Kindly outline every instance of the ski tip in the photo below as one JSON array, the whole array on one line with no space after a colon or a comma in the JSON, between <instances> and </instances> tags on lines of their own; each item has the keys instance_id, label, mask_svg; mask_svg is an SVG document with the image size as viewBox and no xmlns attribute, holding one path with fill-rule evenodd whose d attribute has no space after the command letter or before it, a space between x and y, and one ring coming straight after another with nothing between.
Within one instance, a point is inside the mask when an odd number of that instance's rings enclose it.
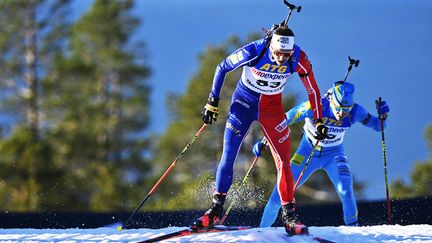
<instances>
[{"instance_id":1,"label":"ski tip","mask_svg":"<svg viewBox=\"0 0 432 243\"><path fill-rule=\"evenodd\" d=\"M123 225L122 227L121 225L117 227L117 231L122 231L123 229Z\"/></svg>"}]
</instances>

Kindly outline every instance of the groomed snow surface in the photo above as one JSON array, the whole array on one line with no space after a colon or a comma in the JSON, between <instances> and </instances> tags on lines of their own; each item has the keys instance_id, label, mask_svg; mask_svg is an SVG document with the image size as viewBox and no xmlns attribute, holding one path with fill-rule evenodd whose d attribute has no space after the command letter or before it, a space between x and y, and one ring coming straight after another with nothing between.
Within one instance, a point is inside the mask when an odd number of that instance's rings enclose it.
<instances>
[{"instance_id":1,"label":"groomed snow surface","mask_svg":"<svg viewBox=\"0 0 432 243\"><path fill-rule=\"evenodd\" d=\"M147 240L157 236L186 228L180 227L171 227L160 229L134 229L118 231L115 227L105 227L107 228L87 229L0 229L0 241L3 242L104 242L137 242ZM407 226L393 225L389 226L384 225L380 226L348 227L347 226L331 227L309 227L309 230L312 235L336 242L362 243L369 242L432 242L432 225L411 225ZM197 234L171 239L163 242L270 242L274 243L279 242L294 242L298 243L307 242L315 242L307 236L298 236L288 237L282 227L277 228L256 228L245 230L225 232L207 233Z\"/></svg>"}]
</instances>

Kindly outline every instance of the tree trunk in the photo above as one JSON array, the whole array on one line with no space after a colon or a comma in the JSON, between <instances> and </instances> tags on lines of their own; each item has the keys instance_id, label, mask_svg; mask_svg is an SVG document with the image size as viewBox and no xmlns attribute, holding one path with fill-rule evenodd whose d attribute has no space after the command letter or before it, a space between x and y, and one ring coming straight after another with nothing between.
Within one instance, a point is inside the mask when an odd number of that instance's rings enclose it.
<instances>
[{"instance_id":1,"label":"tree trunk","mask_svg":"<svg viewBox=\"0 0 432 243\"><path fill-rule=\"evenodd\" d=\"M39 138L39 128L38 91L37 64L37 56L36 35L37 31L36 18L36 1L31 1L28 6L28 10L25 33L26 37L26 52L25 56L26 66L26 71L25 76L28 89L28 96L27 119L28 125L30 129L34 140L37 141Z\"/></svg>"}]
</instances>

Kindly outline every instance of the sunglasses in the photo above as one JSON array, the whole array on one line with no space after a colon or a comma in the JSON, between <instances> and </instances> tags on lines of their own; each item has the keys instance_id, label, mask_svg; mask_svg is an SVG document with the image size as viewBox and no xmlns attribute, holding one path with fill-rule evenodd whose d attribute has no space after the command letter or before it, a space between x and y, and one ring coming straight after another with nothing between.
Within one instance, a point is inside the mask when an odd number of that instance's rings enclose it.
<instances>
[{"instance_id":1,"label":"sunglasses","mask_svg":"<svg viewBox=\"0 0 432 243\"><path fill-rule=\"evenodd\" d=\"M353 106L349 107L336 107L335 105L334 109L338 112L349 113L351 111L352 107Z\"/></svg>"},{"instance_id":2,"label":"sunglasses","mask_svg":"<svg viewBox=\"0 0 432 243\"><path fill-rule=\"evenodd\" d=\"M332 106L335 110L337 112L349 113L351 110L353 106L340 106L336 105L332 100L331 104L332 102Z\"/></svg>"},{"instance_id":3,"label":"sunglasses","mask_svg":"<svg viewBox=\"0 0 432 243\"><path fill-rule=\"evenodd\" d=\"M274 51L272 51L275 56L280 57L288 58L292 55L294 51L292 50L288 52L283 52L272 50Z\"/></svg>"}]
</instances>

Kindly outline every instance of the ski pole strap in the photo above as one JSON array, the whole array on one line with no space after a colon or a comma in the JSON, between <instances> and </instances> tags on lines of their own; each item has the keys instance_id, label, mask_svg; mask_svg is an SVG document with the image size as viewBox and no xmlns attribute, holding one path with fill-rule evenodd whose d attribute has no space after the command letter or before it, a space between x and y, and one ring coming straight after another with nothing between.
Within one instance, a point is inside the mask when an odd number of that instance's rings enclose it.
<instances>
[{"instance_id":1,"label":"ski pole strap","mask_svg":"<svg viewBox=\"0 0 432 243\"><path fill-rule=\"evenodd\" d=\"M219 110L218 107L215 107L209 104L206 104L204 108L212 112L217 113L218 113Z\"/></svg>"},{"instance_id":2,"label":"ski pole strap","mask_svg":"<svg viewBox=\"0 0 432 243\"><path fill-rule=\"evenodd\" d=\"M290 68L290 71L291 75L294 73L292 60L292 56L290 56L289 60L288 60ZM306 77L308 75L307 73Z\"/></svg>"}]
</instances>

